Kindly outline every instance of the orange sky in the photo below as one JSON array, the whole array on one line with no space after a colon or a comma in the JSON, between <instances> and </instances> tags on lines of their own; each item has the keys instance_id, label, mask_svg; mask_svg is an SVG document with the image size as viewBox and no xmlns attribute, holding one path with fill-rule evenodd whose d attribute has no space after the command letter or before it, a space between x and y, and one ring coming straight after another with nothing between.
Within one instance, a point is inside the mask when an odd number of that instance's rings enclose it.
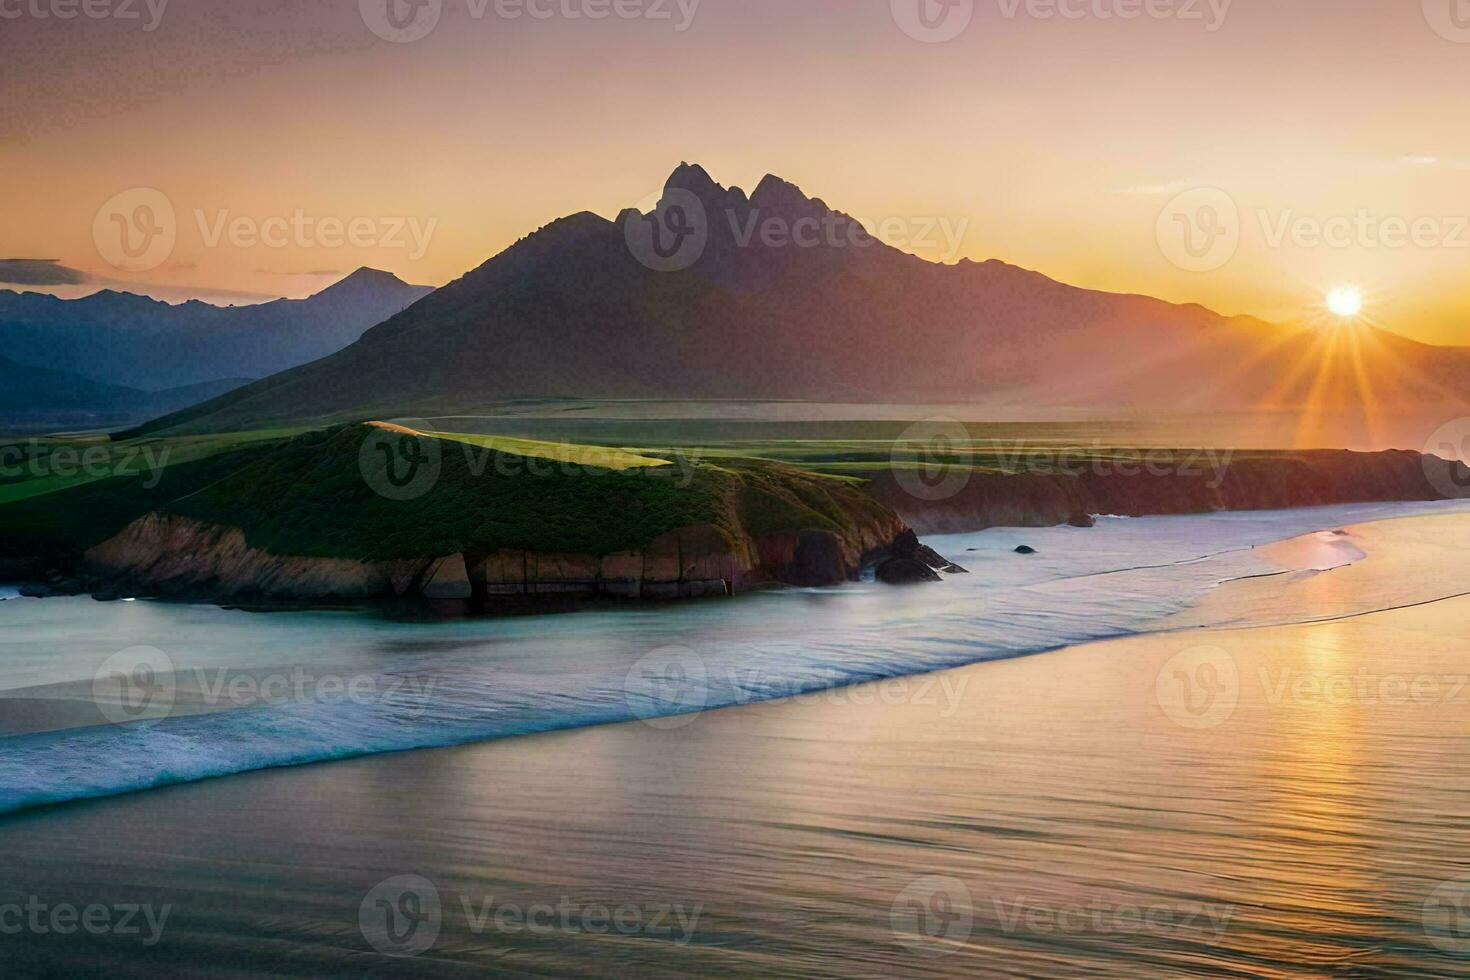
<instances>
[{"instance_id":1,"label":"orange sky","mask_svg":"<svg viewBox=\"0 0 1470 980\"><path fill-rule=\"evenodd\" d=\"M1332 285L1362 284L1375 322L1428 342L1470 343L1470 127L1470 47L1413 2L1157 0L1171 17L1102 18L1143 0L1061 0L1082 17L1046 16L1047 0L975 0L972 22L951 41L924 44L901 31L889 0L656 0L620 0L642 16L568 19L561 11L595 9L600 0L528 0L554 16L507 18L468 0L449 0L434 32L412 43L388 43L370 32L355 0L173 0L150 32L148 5L136 0L143 20L35 17L58 0L0 0L0 258L49 258L132 288L174 287L170 295L304 295L363 264L389 269L412 281L441 285L552 218L584 208L609 216L648 197L680 159L702 162L719 181L750 187L769 170L859 217L917 231L934 222L960 236L957 244L896 241L928 258L1001 258L1069 282L1283 319L1310 315ZM138 186L160 190L177 213L177 239L161 265L135 273L110 266L95 244L94 219L113 196ZM1160 213L1176 195L1202 185L1223 188L1238 214L1239 250L1218 268L1192 272L1169 261L1178 248L1159 239ZM295 217L359 221L359 244L289 230L278 248L229 233L230 222L279 228ZM1419 242L1385 243L1397 224L1418 229ZM1312 228L1338 229L1337 243L1313 242Z\"/></svg>"}]
</instances>

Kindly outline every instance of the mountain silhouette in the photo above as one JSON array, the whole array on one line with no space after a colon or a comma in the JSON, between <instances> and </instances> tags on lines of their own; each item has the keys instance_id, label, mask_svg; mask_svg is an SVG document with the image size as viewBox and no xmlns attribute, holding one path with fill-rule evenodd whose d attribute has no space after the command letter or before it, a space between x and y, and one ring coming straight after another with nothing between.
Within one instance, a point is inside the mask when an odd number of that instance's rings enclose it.
<instances>
[{"instance_id":1,"label":"mountain silhouette","mask_svg":"<svg viewBox=\"0 0 1470 980\"><path fill-rule=\"evenodd\" d=\"M247 379L225 379L159 391L146 391L99 382L72 373L23 365L0 356L0 417L8 434L93 429L126 425L189 406L247 383Z\"/></svg>"},{"instance_id":2,"label":"mountain silhouette","mask_svg":"<svg viewBox=\"0 0 1470 980\"><path fill-rule=\"evenodd\" d=\"M1470 349L1431 347L1367 326L1331 331L1220 315L1200 306L1073 287L998 260L935 264L876 241L855 220L774 175L763 179L752 194L717 184L702 167L685 163L672 172L653 211L626 210L615 221L585 212L558 219L319 362L280 373L148 427L233 428L286 421L468 413L519 398L697 398L984 404L1187 411L1362 406L1366 383L1379 404L1461 405L1470 385Z\"/></svg>"},{"instance_id":3,"label":"mountain silhouette","mask_svg":"<svg viewBox=\"0 0 1470 980\"><path fill-rule=\"evenodd\" d=\"M356 341L366 329L394 315L433 290L427 287L413 286L384 271L362 269L303 301L283 299L256 305L221 307L198 301L173 305L135 294L106 290L72 301L32 292L0 291L0 347L8 359L28 366L77 374L100 383L150 391L234 378L259 378L320 358Z\"/></svg>"}]
</instances>

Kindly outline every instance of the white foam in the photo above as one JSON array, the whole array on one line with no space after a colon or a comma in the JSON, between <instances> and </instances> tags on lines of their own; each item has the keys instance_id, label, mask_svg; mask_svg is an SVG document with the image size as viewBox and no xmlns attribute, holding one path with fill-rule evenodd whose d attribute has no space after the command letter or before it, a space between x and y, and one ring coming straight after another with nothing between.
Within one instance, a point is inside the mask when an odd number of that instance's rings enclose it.
<instances>
[{"instance_id":1,"label":"white foam","mask_svg":"<svg viewBox=\"0 0 1470 980\"><path fill-rule=\"evenodd\" d=\"M1348 523L1470 507L1461 505L1383 506L1108 521L1093 528L1006 529L929 539L938 552L972 570L929 587L793 590L659 608L433 624L394 624L366 614L315 613L256 615L198 606L101 604L79 598L7 605L0 637L0 687L11 697L86 697L98 667L120 648L145 645L166 651L176 669L169 682L178 695L175 715L156 722L95 726L0 738L0 812L272 767L389 751L449 745L532 732L677 714L1008 657L1153 629L1225 582L1281 570L1280 558L1257 546ZM289 669L371 682L372 696L355 698L309 693L237 705L208 703L207 691L221 679L267 675ZM1336 560L1352 560L1350 540L1324 541ZM1019 542L1038 549L1030 558L1012 553ZM1236 608L1229 621L1237 625L1250 614Z\"/></svg>"}]
</instances>

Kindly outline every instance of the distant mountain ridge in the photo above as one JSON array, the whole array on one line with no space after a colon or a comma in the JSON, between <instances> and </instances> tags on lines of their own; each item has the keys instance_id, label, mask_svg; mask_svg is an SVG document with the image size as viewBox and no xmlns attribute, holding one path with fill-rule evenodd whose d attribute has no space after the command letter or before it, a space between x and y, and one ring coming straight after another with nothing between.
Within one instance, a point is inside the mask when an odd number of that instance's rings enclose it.
<instances>
[{"instance_id":1,"label":"distant mountain ridge","mask_svg":"<svg viewBox=\"0 0 1470 980\"><path fill-rule=\"evenodd\" d=\"M702 167L683 164L671 174L655 212L624 211L615 222L584 211L553 222L323 360L273 376L148 427L231 428L292 420L372 418L466 412L515 398L754 398L926 403L955 402L1198 411L1363 404L1365 379L1383 404L1463 403L1470 386L1470 349L1429 347L1365 325L1337 333L1218 315L1202 307L1072 287L1000 261L938 265L871 240L856 245L857 223L779 177L767 176L751 195L717 184ZM793 228L833 229L794 245ZM689 256L677 255L685 238L696 243Z\"/></svg>"},{"instance_id":2,"label":"distant mountain ridge","mask_svg":"<svg viewBox=\"0 0 1470 980\"><path fill-rule=\"evenodd\" d=\"M72 373L23 365L0 356L0 434L24 434L33 432L93 429L122 425L180 409L217 396L248 383L248 379L225 379L158 391L147 391L99 382Z\"/></svg>"},{"instance_id":3,"label":"distant mountain ridge","mask_svg":"<svg viewBox=\"0 0 1470 980\"><path fill-rule=\"evenodd\" d=\"M9 360L34 367L77 374L104 384L154 391L233 378L259 378L326 356L357 340L366 329L396 314L432 291L431 287L413 286L386 272L364 268L305 300L282 299L257 305L221 307L195 300L176 305L129 293L106 290L69 301L41 293L0 291L0 348Z\"/></svg>"}]
</instances>

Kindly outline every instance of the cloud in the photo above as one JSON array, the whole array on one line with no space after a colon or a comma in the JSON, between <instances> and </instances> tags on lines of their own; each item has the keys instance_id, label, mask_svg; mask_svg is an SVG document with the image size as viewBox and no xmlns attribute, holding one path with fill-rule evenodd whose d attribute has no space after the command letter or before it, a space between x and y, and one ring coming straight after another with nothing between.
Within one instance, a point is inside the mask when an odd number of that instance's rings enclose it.
<instances>
[{"instance_id":1,"label":"cloud","mask_svg":"<svg viewBox=\"0 0 1470 980\"><path fill-rule=\"evenodd\" d=\"M1470 170L1470 161L1453 159L1446 159L1438 156L1425 154L1413 154L1400 157L1400 163L1405 166L1418 168L1441 167L1457 170Z\"/></svg>"},{"instance_id":2,"label":"cloud","mask_svg":"<svg viewBox=\"0 0 1470 980\"><path fill-rule=\"evenodd\" d=\"M78 285L90 281L91 277L86 273L65 266L55 259L0 259L0 282L12 284L42 286Z\"/></svg>"}]
</instances>

